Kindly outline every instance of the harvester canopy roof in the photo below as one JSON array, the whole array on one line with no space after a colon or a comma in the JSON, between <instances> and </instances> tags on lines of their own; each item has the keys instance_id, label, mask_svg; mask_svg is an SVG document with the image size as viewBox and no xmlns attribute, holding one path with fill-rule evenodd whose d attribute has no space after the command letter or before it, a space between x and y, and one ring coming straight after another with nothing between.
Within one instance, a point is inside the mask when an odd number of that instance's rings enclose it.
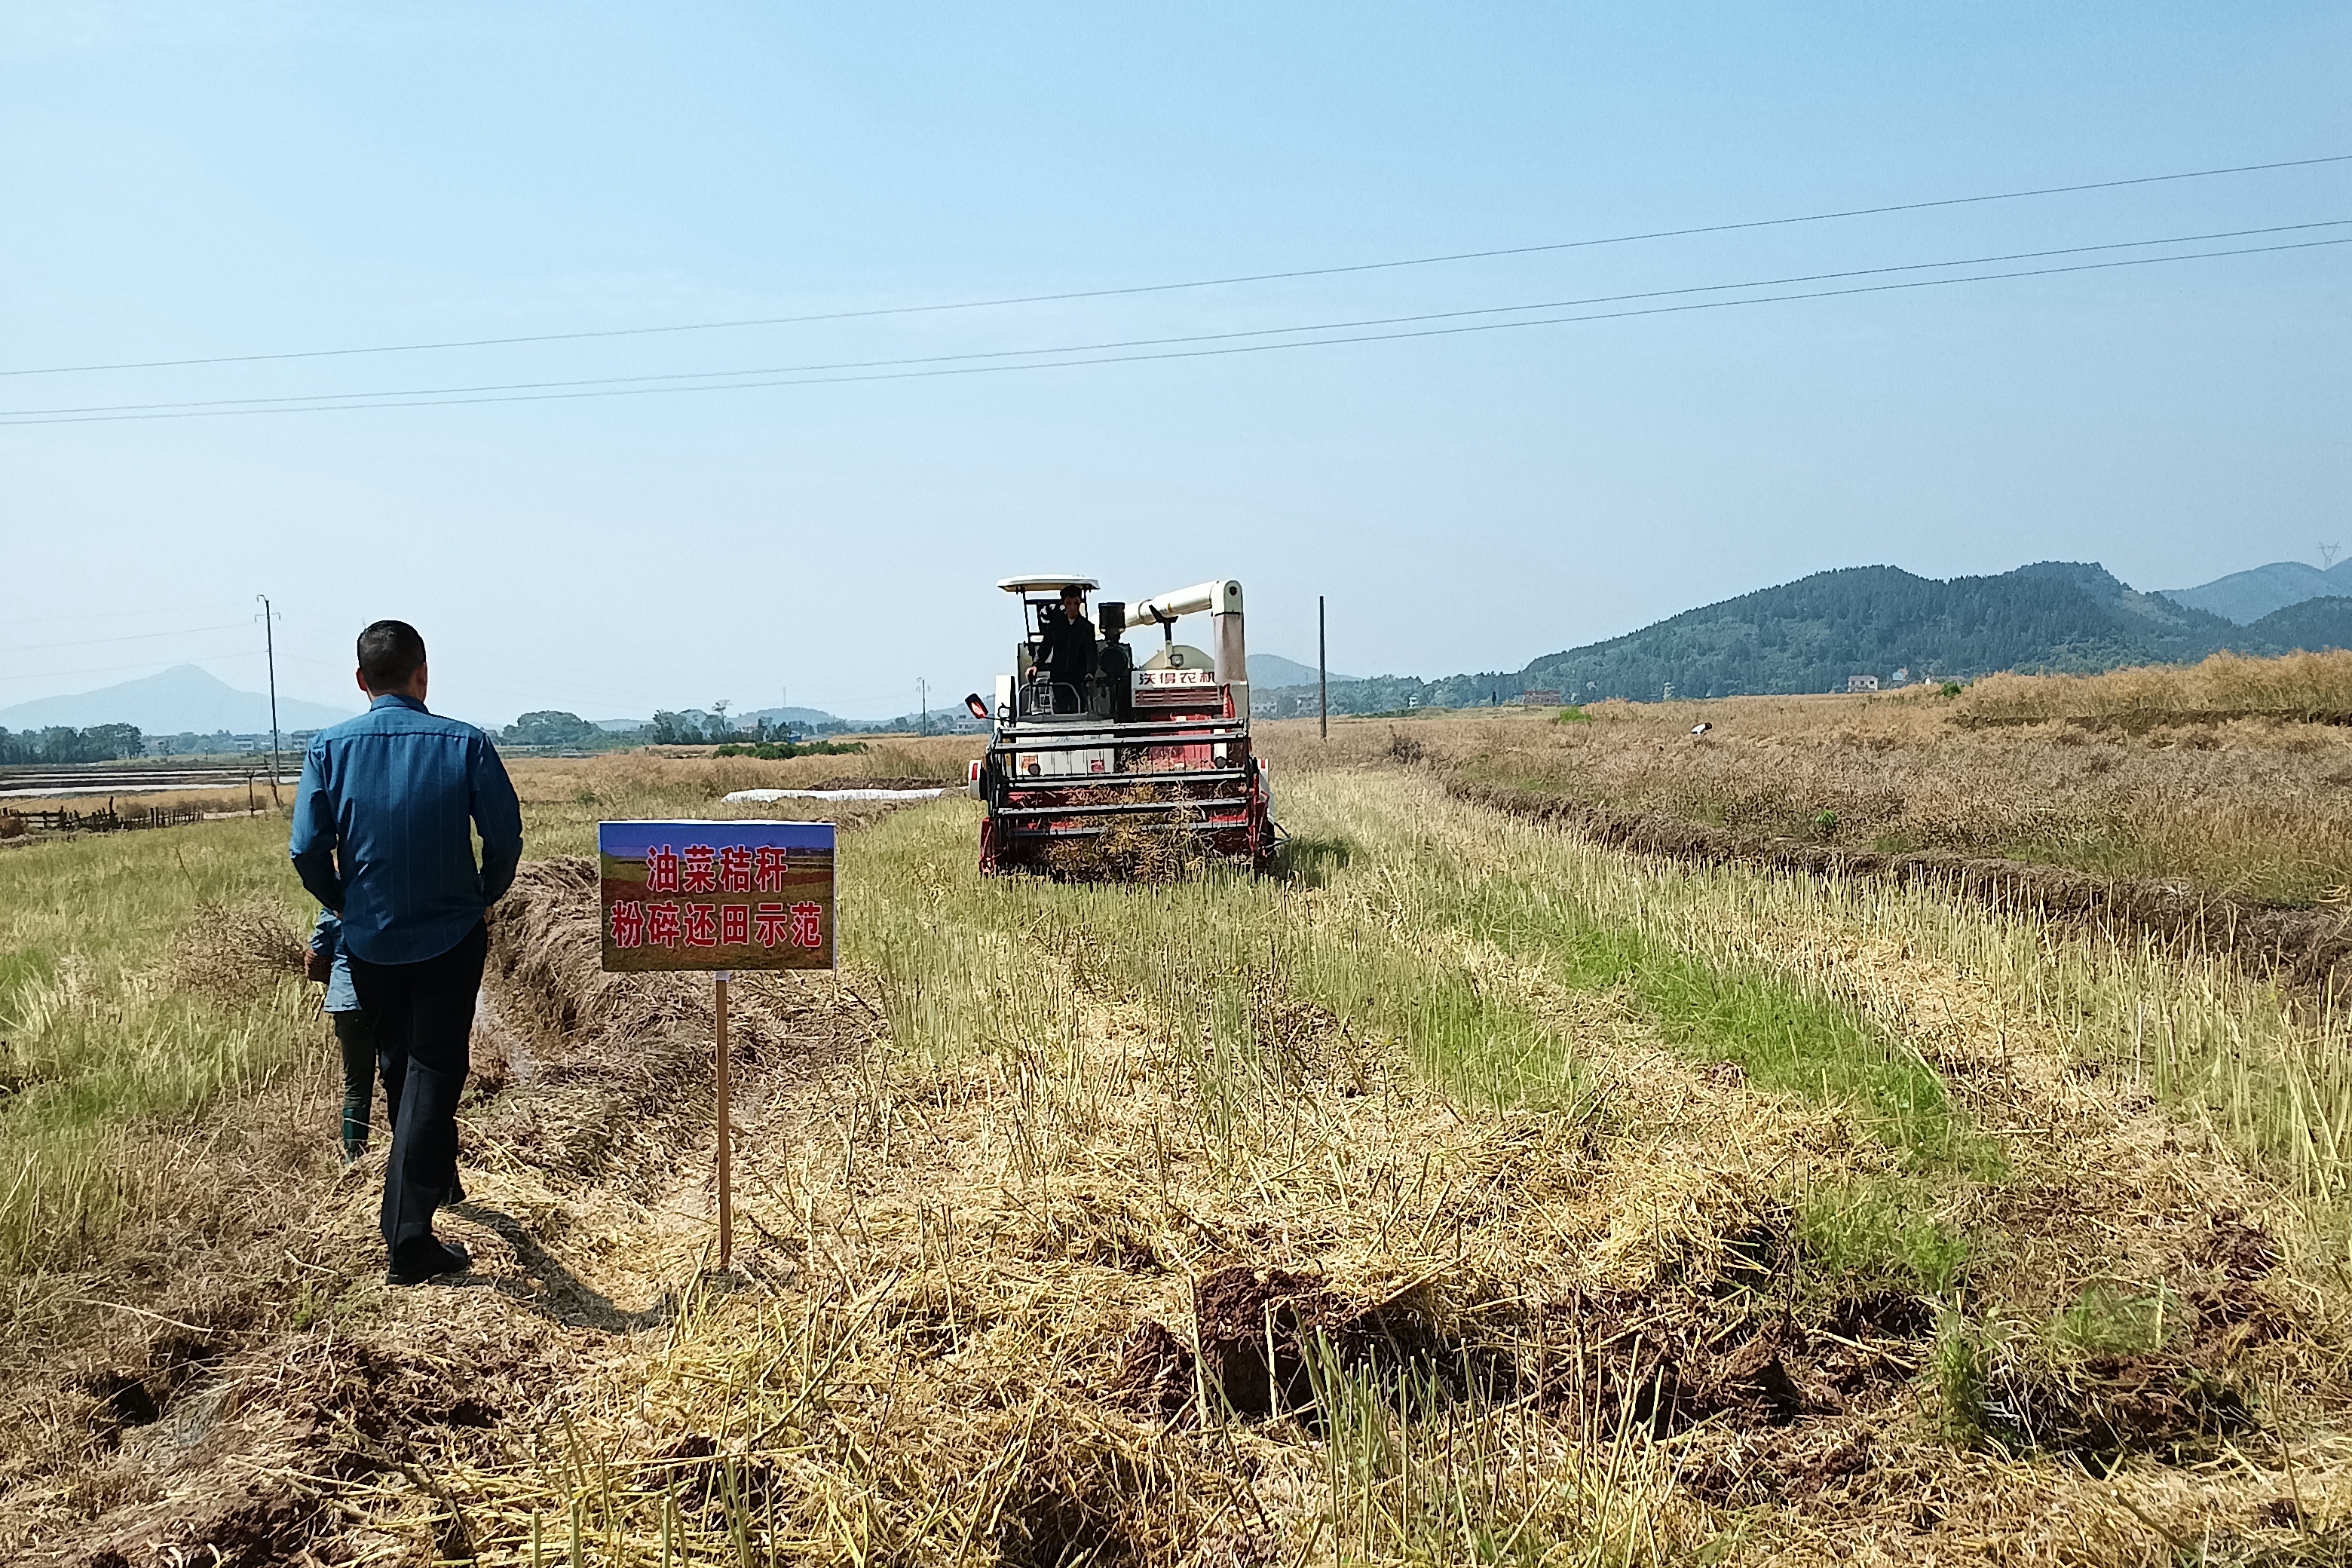
<instances>
[{"instance_id":1,"label":"harvester canopy roof","mask_svg":"<svg viewBox=\"0 0 2352 1568\"><path fill-rule=\"evenodd\" d=\"M1089 592L1097 590L1099 584L1093 578L1073 574L1032 574L1001 579L997 584L1003 591L1013 593L1058 593L1063 587L1074 585Z\"/></svg>"}]
</instances>

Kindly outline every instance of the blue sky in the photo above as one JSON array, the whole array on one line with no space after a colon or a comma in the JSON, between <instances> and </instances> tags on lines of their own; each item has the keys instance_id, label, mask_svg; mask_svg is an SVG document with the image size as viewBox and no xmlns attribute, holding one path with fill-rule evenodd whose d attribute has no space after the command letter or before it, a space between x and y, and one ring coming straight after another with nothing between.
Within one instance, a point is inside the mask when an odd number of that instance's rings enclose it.
<instances>
[{"instance_id":1,"label":"blue sky","mask_svg":"<svg viewBox=\"0 0 2352 1568\"><path fill-rule=\"evenodd\" d=\"M2057 557L2102 561L2137 586L2176 587L2352 537L2352 246L1997 283L1277 353L684 395L0 427L0 706L194 659L245 687L261 675L251 595L277 599L285 689L321 700L347 691L352 633L379 615L413 619L433 647L436 707L489 721L543 706L608 718L724 699L879 716L987 685L1014 629L997 576L1075 569L1129 598L1223 574L1248 584L1253 647L1311 661L1316 594L1330 595L1335 667L1428 674L1502 667L1826 566L1883 562L1940 576ZM2352 10L2339 5L1265 8L101 5L19 0L0 12L0 370L606 329L1057 292L1368 261L2352 152ZM2352 217L2352 163L2249 176L1349 276L919 316L420 353L0 379L0 410L123 405L676 374L1160 337L1464 309Z\"/></svg>"}]
</instances>

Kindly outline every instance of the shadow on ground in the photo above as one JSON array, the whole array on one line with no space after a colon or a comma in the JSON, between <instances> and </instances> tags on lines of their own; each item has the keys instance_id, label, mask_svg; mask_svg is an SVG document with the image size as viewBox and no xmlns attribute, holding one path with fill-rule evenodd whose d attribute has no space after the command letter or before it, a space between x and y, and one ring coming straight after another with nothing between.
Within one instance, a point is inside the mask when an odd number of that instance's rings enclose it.
<instances>
[{"instance_id":1,"label":"shadow on ground","mask_svg":"<svg viewBox=\"0 0 2352 1568\"><path fill-rule=\"evenodd\" d=\"M667 1326L677 1316L678 1301L676 1292L665 1289L648 1309L628 1312L573 1275L511 1215L477 1202L454 1205L450 1211L493 1232L515 1250L520 1277L511 1279L468 1274L450 1282L455 1289L490 1289L546 1320L566 1327L583 1327L610 1333L625 1333ZM533 1279L541 1283L540 1289L531 1289Z\"/></svg>"}]
</instances>

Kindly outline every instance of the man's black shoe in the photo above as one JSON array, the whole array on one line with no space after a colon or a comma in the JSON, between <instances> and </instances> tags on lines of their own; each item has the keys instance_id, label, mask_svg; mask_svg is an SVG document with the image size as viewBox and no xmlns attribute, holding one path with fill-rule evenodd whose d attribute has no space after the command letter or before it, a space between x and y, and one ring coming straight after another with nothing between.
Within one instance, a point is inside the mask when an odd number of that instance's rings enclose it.
<instances>
[{"instance_id":1,"label":"man's black shoe","mask_svg":"<svg viewBox=\"0 0 2352 1568\"><path fill-rule=\"evenodd\" d=\"M389 1284L400 1287L414 1287L438 1277L466 1272L470 1267L470 1256L462 1245L435 1241L418 1250L418 1256L411 1267L394 1267L388 1275Z\"/></svg>"},{"instance_id":2,"label":"man's black shoe","mask_svg":"<svg viewBox=\"0 0 2352 1568\"><path fill-rule=\"evenodd\" d=\"M461 1177L454 1174L448 1202L451 1205L466 1204L468 1200Z\"/></svg>"}]
</instances>

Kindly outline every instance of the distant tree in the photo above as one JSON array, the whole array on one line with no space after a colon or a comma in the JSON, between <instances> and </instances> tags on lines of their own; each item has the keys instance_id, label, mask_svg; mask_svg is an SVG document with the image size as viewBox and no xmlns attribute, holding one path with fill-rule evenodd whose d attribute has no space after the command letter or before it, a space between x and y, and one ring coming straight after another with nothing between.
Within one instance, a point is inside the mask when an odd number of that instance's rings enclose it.
<instances>
[{"instance_id":1,"label":"distant tree","mask_svg":"<svg viewBox=\"0 0 2352 1568\"><path fill-rule=\"evenodd\" d=\"M602 733L596 725L572 713L561 710L539 710L522 714L501 732L500 739L509 744L537 746L581 746L599 738Z\"/></svg>"},{"instance_id":2,"label":"distant tree","mask_svg":"<svg viewBox=\"0 0 2352 1568\"><path fill-rule=\"evenodd\" d=\"M81 731L84 760L93 762L136 758L144 753L144 737L136 726L125 723L116 723L91 727Z\"/></svg>"},{"instance_id":3,"label":"distant tree","mask_svg":"<svg viewBox=\"0 0 2352 1568\"><path fill-rule=\"evenodd\" d=\"M150 744L156 753L170 756L226 753L236 750L233 737L226 731L205 734L191 731L154 737ZM297 731L291 738L299 742L304 733Z\"/></svg>"},{"instance_id":4,"label":"distant tree","mask_svg":"<svg viewBox=\"0 0 2352 1568\"><path fill-rule=\"evenodd\" d=\"M647 737L651 743L667 745L701 743L702 734L699 723L692 718L669 710L656 710L647 731Z\"/></svg>"},{"instance_id":5,"label":"distant tree","mask_svg":"<svg viewBox=\"0 0 2352 1568\"><path fill-rule=\"evenodd\" d=\"M130 724L106 724L82 730L63 726L47 727L37 733L28 731L13 734L0 728L0 763L22 764L37 763L84 763L142 756L145 742L139 729Z\"/></svg>"}]
</instances>

